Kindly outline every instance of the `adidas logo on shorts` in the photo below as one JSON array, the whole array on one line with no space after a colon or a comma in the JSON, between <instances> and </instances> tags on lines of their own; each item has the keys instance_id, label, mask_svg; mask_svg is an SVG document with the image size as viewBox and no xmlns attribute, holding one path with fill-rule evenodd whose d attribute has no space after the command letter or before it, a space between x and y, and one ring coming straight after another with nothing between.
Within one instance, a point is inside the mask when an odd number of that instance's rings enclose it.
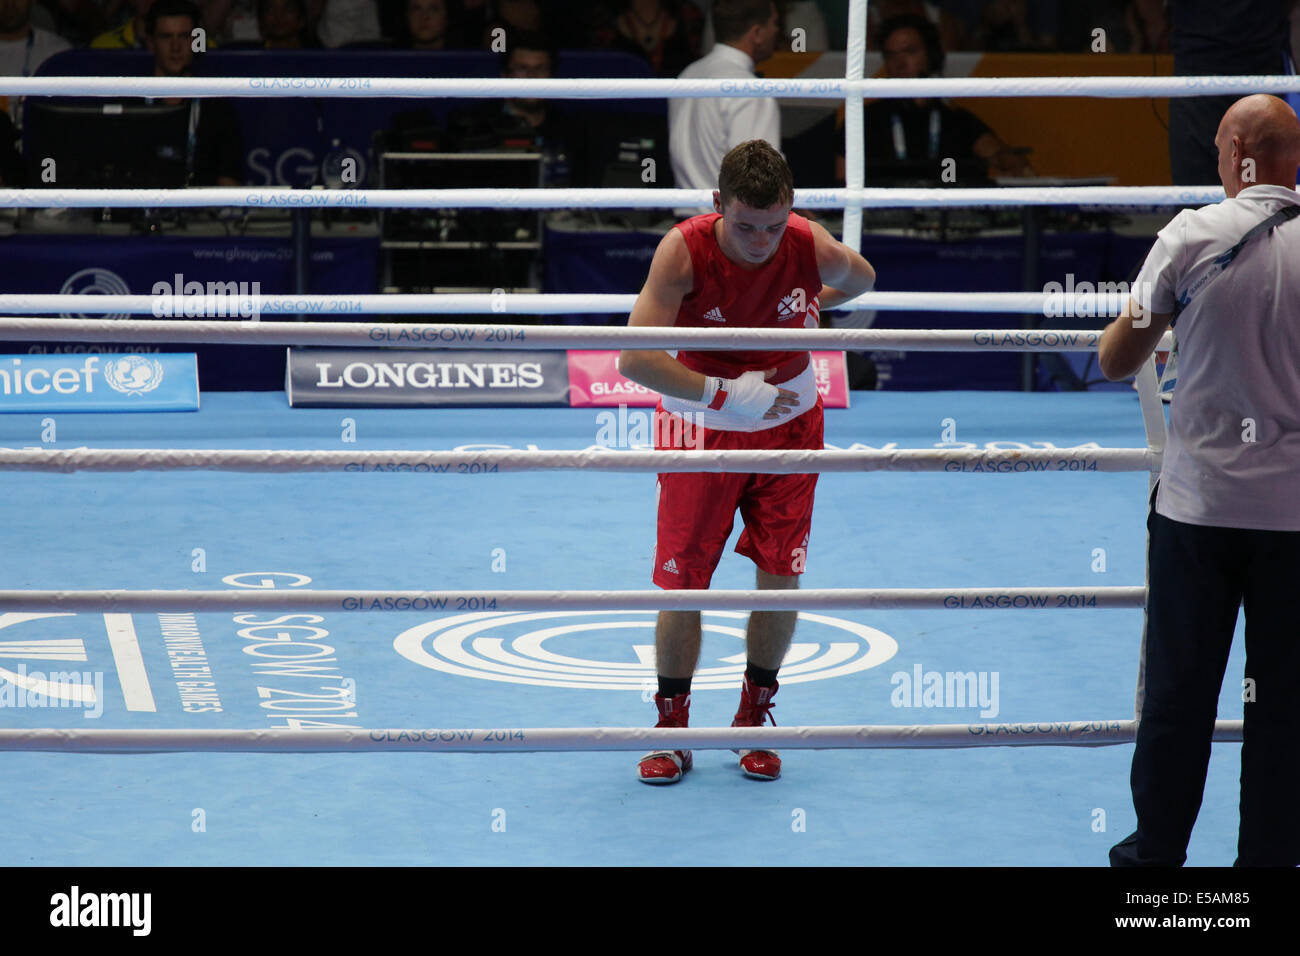
<instances>
[{"instance_id":1,"label":"adidas logo on shorts","mask_svg":"<svg viewBox=\"0 0 1300 956\"><path fill-rule=\"evenodd\" d=\"M680 574L674 559L671 558L662 566L662 570L676 574Z\"/></svg>"},{"instance_id":2,"label":"adidas logo on shorts","mask_svg":"<svg viewBox=\"0 0 1300 956\"><path fill-rule=\"evenodd\" d=\"M726 320L718 307L715 307L704 314L703 318L713 321L720 322L725 322Z\"/></svg>"}]
</instances>

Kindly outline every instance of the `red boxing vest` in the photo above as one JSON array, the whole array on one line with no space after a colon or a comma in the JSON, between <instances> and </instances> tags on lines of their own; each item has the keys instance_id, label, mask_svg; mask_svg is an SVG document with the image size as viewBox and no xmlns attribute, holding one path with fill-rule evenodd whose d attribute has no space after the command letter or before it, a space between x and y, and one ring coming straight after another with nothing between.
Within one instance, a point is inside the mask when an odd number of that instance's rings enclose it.
<instances>
[{"instance_id":1,"label":"red boxing vest","mask_svg":"<svg viewBox=\"0 0 1300 956\"><path fill-rule=\"evenodd\" d=\"M791 212L786 229L774 257L759 269L747 270L726 258L713 232L720 215L712 213L693 217L677 225L690 251L694 274L693 290L683 300L675 322L676 327L804 329L808 309L822 288L809 221ZM809 354L796 351L709 351L678 351L677 359L689 368L706 375L733 378L751 370L772 368Z\"/></svg>"}]
</instances>

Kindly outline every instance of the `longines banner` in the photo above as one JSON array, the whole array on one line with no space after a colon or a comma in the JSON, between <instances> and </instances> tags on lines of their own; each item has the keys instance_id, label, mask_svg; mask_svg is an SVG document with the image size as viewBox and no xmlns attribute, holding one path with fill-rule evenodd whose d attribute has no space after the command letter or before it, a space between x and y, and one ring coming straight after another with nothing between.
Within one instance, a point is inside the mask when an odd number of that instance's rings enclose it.
<instances>
[{"instance_id":1,"label":"longines banner","mask_svg":"<svg viewBox=\"0 0 1300 956\"><path fill-rule=\"evenodd\" d=\"M289 349L286 370L286 392L292 407L416 406L656 406L658 394L621 376L615 367L616 351L382 350ZM847 372L842 352L812 352L817 387L827 408L846 408L849 404Z\"/></svg>"},{"instance_id":2,"label":"longines banner","mask_svg":"<svg viewBox=\"0 0 1300 956\"><path fill-rule=\"evenodd\" d=\"M289 348L285 389L292 407L410 406L568 406L568 377L564 352L485 350L354 350Z\"/></svg>"},{"instance_id":3,"label":"longines banner","mask_svg":"<svg viewBox=\"0 0 1300 956\"><path fill-rule=\"evenodd\" d=\"M0 412L109 411L196 411L199 407L197 357L195 353L117 354L73 354L0 356Z\"/></svg>"}]
</instances>

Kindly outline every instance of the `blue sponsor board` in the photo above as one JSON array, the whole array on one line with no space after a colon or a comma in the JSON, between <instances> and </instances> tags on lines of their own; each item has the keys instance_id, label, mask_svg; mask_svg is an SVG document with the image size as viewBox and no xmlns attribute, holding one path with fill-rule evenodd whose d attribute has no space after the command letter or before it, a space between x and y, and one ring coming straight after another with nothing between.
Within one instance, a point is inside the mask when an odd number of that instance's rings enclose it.
<instances>
[{"instance_id":1,"label":"blue sponsor board","mask_svg":"<svg viewBox=\"0 0 1300 956\"><path fill-rule=\"evenodd\" d=\"M0 355L0 412L107 411L197 411L199 407L197 356L193 353L121 354Z\"/></svg>"}]
</instances>

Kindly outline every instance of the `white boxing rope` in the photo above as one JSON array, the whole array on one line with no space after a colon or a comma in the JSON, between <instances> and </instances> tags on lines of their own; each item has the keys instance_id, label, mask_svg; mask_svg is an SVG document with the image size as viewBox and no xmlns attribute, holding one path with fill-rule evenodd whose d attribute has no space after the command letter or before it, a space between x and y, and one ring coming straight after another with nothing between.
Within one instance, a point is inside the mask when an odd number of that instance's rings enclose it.
<instances>
[{"instance_id":1,"label":"white boxing rope","mask_svg":"<svg viewBox=\"0 0 1300 956\"><path fill-rule=\"evenodd\" d=\"M566 209L576 208L665 209L696 206L712 208L711 190L636 188L593 188L297 189L286 187L202 187L190 189L124 189L90 188L34 189L0 188L0 208L168 208L199 207L411 209L415 208ZM1067 206L1110 208L1208 205L1224 200L1223 187L1091 186L1086 187L916 188L796 188L794 208L897 208Z\"/></svg>"},{"instance_id":2,"label":"white boxing rope","mask_svg":"<svg viewBox=\"0 0 1300 956\"><path fill-rule=\"evenodd\" d=\"M156 318L206 317L257 318L293 316L318 318L378 314L428 315L433 314L582 314L629 313L637 297L633 294L578 293L534 293L356 294L263 295L232 282L230 291L221 290L222 283L215 283L202 294L104 294L0 293L0 314L147 315ZM1126 283L1080 283L1060 291L1026 292L868 292L838 306L836 310L867 309L898 311L1036 314L1055 317L1101 317L1117 315L1131 299ZM719 334L729 335L750 330L724 329Z\"/></svg>"},{"instance_id":3,"label":"white boxing rope","mask_svg":"<svg viewBox=\"0 0 1300 956\"><path fill-rule=\"evenodd\" d=\"M1092 351L1098 348L1101 330L1030 330L1008 329L962 330L820 329L797 330L749 329L724 330L687 328L469 325L171 320L40 319L0 318L0 339L22 341L46 341L274 345L354 347L398 346L407 349L508 349L512 350L583 349L734 349L741 343L750 350L861 350L879 348L910 351ZM1172 348L1171 332L1161 338L1161 348Z\"/></svg>"},{"instance_id":4,"label":"white boxing rope","mask_svg":"<svg viewBox=\"0 0 1300 956\"><path fill-rule=\"evenodd\" d=\"M842 99L851 96L875 98L1025 97L1030 96L1128 98L1300 92L1300 76L1253 75L1245 76L1133 76L876 79L818 78L683 79L571 78L527 79L498 78L288 77L0 77L0 96L174 97L264 97L353 98L400 97L505 98L524 96L557 99L640 99L740 97Z\"/></svg>"},{"instance_id":5,"label":"white boxing rope","mask_svg":"<svg viewBox=\"0 0 1300 956\"><path fill-rule=\"evenodd\" d=\"M868 749L949 749L998 746L1106 746L1130 743L1136 738L1136 720L1071 721L922 725L805 726L744 728L515 728L317 729L313 730L261 729L122 730L114 729L0 729L0 751L29 751L121 754L199 752L266 753L304 753L415 752L482 753L578 751L642 751L658 749L720 750L746 748L793 750ZM1243 720L1217 720L1212 739L1218 742L1242 742Z\"/></svg>"},{"instance_id":6,"label":"white boxing rope","mask_svg":"<svg viewBox=\"0 0 1300 956\"><path fill-rule=\"evenodd\" d=\"M225 471L259 473L343 472L442 475L473 475L542 471L594 471L624 473L749 473L772 474L845 473L884 471L1019 474L1035 472L1096 472L1159 471L1161 456L1147 448L839 450L676 451L624 450L600 447L585 450L375 451L232 449L81 448L58 449L36 448L14 449L0 448L0 471L47 472Z\"/></svg>"},{"instance_id":7,"label":"white boxing rope","mask_svg":"<svg viewBox=\"0 0 1300 956\"><path fill-rule=\"evenodd\" d=\"M52 611L96 613L175 613L253 610L268 611L446 612L584 610L654 611L673 610L779 610L807 612L858 609L893 610L1030 610L1131 609L1144 607L1146 590L1139 586L1104 587L799 589L751 590L484 591L245 590L0 590L0 611L30 613Z\"/></svg>"}]
</instances>

